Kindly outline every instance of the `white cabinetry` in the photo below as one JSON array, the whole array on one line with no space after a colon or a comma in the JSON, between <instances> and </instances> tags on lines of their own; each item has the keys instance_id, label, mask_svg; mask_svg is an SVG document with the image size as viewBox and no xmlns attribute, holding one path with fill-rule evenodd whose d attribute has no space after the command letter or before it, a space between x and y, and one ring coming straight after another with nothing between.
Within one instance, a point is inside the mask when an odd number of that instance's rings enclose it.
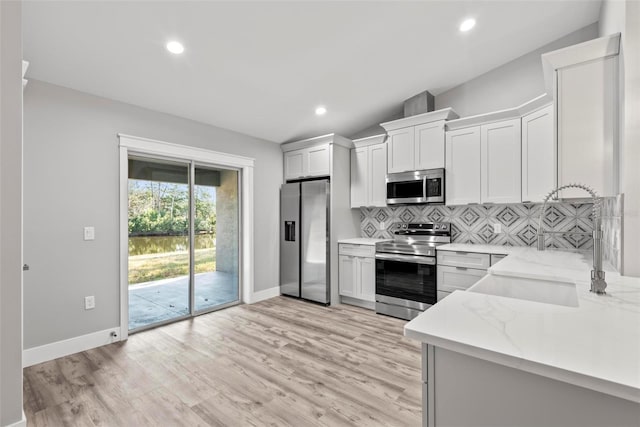
<instances>
[{"instance_id":1,"label":"white cabinetry","mask_svg":"<svg viewBox=\"0 0 640 427\"><path fill-rule=\"evenodd\" d=\"M284 153L284 168L285 180L290 180L304 178L330 175L330 157L331 149L329 144L322 144L324 145L315 146L287 152Z\"/></svg>"},{"instance_id":2,"label":"white cabinetry","mask_svg":"<svg viewBox=\"0 0 640 427\"><path fill-rule=\"evenodd\" d=\"M555 188L556 168L554 137L554 129L553 104L522 117L522 128L521 132L522 144L522 202L542 202L546 194Z\"/></svg>"},{"instance_id":3,"label":"white cabinetry","mask_svg":"<svg viewBox=\"0 0 640 427\"><path fill-rule=\"evenodd\" d=\"M387 132L388 163L387 172L392 173L439 168L443 168L445 162L444 153L445 121L459 117L451 108L449 108L421 114L390 122L380 124Z\"/></svg>"},{"instance_id":4,"label":"white cabinetry","mask_svg":"<svg viewBox=\"0 0 640 427\"><path fill-rule=\"evenodd\" d=\"M545 81L547 88L555 88L554 99L557 116L558 186L578 182L592 187L601 196L613 196L619 192L619 134L618 89L619 69L618 58L620 39L620 34L600 38L542 55L545 72ZM585 197L585 192L572 189L563 191L560 198Z\"/></svg>"},{"instance_id":5,"label":"white cabinetry","mask_svg":"<svg viewBox=\"0 0 640 427\"><path fill-rule=\"evenodd\" d=\"M355 297L356 279L356 258L351 255L345 255L339 254L339 292L341 296Z\"/></svg>"},{"instance_id":6,"label":"white cabinetry","mask_svg":"<svg viewBox=\"0 0 640 427\"><path fill-rule=\"evenodd\" d=\"M480 176L481 154L480 131L480 127L473 127L471 128L461 129L447 132L446 139L445 191L446 195L445 200L447 205L454 205L476 203L480 203Z\"/></svg>"},{"instance_id":7,"label":"white cabinetry","mask_svg":"<svg viewBox=\"0 0 640 427\"><path fill-rule=\"evenodd\" d=\"M445 164L445 146L444 142L445 130L444 131L445 124L444 119L436 122L426 123L421 125L415 126L414 130L415 164L416 170L423 170L428 169L443 168Z\"/></svg>"},{"instance_id":8,"label":"white cabinetry","mask_svg":"<svg viewBox=\"0 0 640 427\"><path fill-rule=\"evenodd\" d=\"M521 123L520 118L493 123L481 126L481 164L480 168L481 188L481 194L480 199L482 203L521 203Z\"/></svg>"},{"instance_id":9,"label":"white cabinetry","mask_svg":"<svg viewBox=\"0 0 640 427\"><path fill-rule=\"evenodd\" d=\"M447 131L446 136L446 196L445 200L447 205L475 204L480 203L519 203L521 199L521 167L520 118Z\"/></svg>"},{"instance_id":10,"label":"white cabinetry","mask_svg":"<svg viewBox=\"0 0 640 427\"><path fill-rule=\"evenodd\" d=\"M487 268L491 265L492 259L495 255L491 255L482 253L454 251L442 251L437 251L437 299L439 301L447 296L452 292L456 290L466 290L486 275Z\"/></svg>"},{"instance_id":11,"label":"white cabinetry","mask_svg":"<svg viewBox=\"0 0 640 427\"><path fill-rule=\"evenodd\" d=\"M416 170L414 164L415 164L414 160L414 129L411 127L388 132L388 172L393 173Z\"/></svg>"},{"instance_id":12,"label":"white cabinetry","mask_svg":"<svg viewBox=\"0 0 640 427\"><path fill-rule=\"evenodd\" d=\"M341 243L338 250L339 254L339 291L341 296L363 301L371 303L375 303L375 247L371 245L358 245Z\"/></svg>"},{"instance_id":13,"label":"white cabinetry","mask_svg":"<svg viewBox=\"0 0 640 427\"><path fill-rule=\"evenodd\" d=\"M387 149L384 143L385 135L376 136L354 141L356 148L351 150L351 207L355 208L371 206L382 207L386 206L386 183L385 183L387 163Z\"/></svg>"}]
</instances>

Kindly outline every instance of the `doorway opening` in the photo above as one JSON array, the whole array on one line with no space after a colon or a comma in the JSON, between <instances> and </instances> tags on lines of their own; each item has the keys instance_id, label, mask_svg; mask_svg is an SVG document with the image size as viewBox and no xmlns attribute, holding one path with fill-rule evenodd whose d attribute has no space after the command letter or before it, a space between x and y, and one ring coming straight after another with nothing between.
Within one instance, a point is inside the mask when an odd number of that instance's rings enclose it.
<instances>
[{"instance_id":1,"label":"doorway opening","mask_svg":"<svg viewBox=\"0 0 640 427\"><path fill-rule=\"evenodd\" d=\"M128 329L131 333L190 317L239 303L240 231L240 171L187 161L149 157L141 155L128 155L127 191L128 239L127 277L128 288Z\"/></svg>"}]
</instances>

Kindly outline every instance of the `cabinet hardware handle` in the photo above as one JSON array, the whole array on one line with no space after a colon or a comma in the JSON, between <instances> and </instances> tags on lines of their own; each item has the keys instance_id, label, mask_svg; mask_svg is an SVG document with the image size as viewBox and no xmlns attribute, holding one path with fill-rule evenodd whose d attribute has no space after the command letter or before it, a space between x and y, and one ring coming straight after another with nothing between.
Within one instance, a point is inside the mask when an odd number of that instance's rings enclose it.
<instances>
[{"instance_id":1,"label":"cabinet hardware handle","mask_svg":"<svg viewBox=\"0 0 640 427\"><path fill-rule=\"evenodd\" d=\"M469 254L466 252L460 251L456 251L456 254L460 255L464 255L465 256Z\"/></svg>"},{"instance_id":2,"label":"cabinet hardware handle","mask_svg":"<svg viewBox=\"0 0 640 427\"><path fill-rule=\"evenodd\" d=\"M458 270L462 270L465 271L468 269L465 267L454 267Z\"/></svg>"}]
</instances>

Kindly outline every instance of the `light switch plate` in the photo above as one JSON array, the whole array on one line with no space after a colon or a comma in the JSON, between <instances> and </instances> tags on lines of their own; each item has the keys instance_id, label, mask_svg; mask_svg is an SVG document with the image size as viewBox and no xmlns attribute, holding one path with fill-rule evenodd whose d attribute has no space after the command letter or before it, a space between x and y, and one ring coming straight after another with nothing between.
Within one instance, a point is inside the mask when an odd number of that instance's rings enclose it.
<instances>
[{"instance_id":1,"label":"light switch plate","mask_svg":"<svg viewBox=\"0 0 640 427\"><path fill-rule=\"evenodd\" d=\"M502 232L502 225L499 223L494 223L493 226L493 233L497 234Z\"/></svg>"},{"instance_id":2,"label":"light switch plate","mask_svg":"<svg viewBox=\"0 0 640 427\"><path fill-rule=\"evenodd\" d=\"M91 226L87 226L89 227L84 227L84 240L86 241L95 239L95 228Z\"/></svg>"},{"instance_id":3,"label":"light switch plate","mask_svg":"<svg viewBox=\"0 0 640 427\"><path fill-rule=\"evenodd\" d=\"M95 309L95 296L86 296L85 299L85 310Z\"/></svg>"}]
</instances>

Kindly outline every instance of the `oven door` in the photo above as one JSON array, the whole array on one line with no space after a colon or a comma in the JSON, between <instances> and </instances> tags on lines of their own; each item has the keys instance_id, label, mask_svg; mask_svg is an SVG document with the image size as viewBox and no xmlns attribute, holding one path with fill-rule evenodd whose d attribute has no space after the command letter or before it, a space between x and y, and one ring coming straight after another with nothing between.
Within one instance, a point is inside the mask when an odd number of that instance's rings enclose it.
<instances>
[{"instance_id":1,"label":"oven door","mask_svg":"<svg viewBox=\"0 0 640 427\"><path fill-rule=\"evenodd\" d=\"M435 304L437 299L436 290L436 261L435 257L380 253L376 253L376 299L387 297L405 301L411 301L430 305Z\"/></svg>"}]
</instances>

